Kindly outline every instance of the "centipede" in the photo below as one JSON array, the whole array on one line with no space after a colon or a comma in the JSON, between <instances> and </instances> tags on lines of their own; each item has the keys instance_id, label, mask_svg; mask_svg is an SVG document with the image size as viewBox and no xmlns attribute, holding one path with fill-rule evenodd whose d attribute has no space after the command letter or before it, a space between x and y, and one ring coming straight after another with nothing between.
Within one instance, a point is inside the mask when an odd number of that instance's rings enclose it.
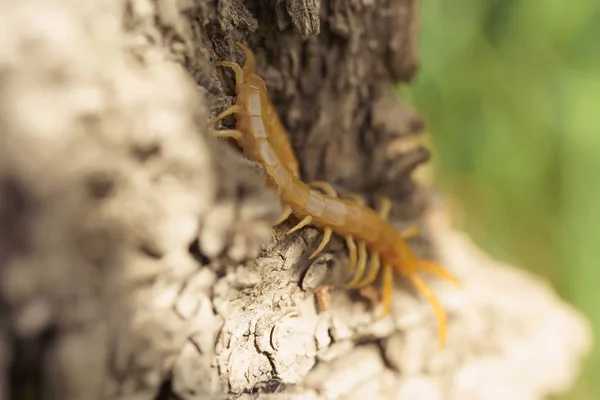
<instances>
[{"instance_id":1,"label":"centipede","mask_svg":"<svg viewBox=\"0 0 600 400\"><path fill-rule=\"evenodd\" d=\"M430 274L455 284L461 283L456 277L432 261L419 258L414 254L407 242L408 231L396 231L388 220L391 209L391 200L381 196L377 209L368 208L363 197L358 195L340 197L333 186L323 181L305 182L301 180L298 161L290 143L289 136L269 99L265 82L255 71L255 56L245 45L235 42L245 55L246 60L243 66L233 61L219 61L215 65L232 69L235 75L235 103L210 120L211 125L232 114L236 120L235 129L213 129L213 135L219 138L232 138L237 142L245 157L262 165L266 172L267 184L277 190L283 211L275 226L293 217L300 221L284 233L289 235L307 226L315 227L324 233L318 247L307 257L312 260L325 249L334 234L344 238L349 255L347 269L352 278L344 286L348 289L361 289L373 284L381 275L381 312L377 319L383 318L390 312L394 287L394 272L405 277L430 304L438 323L438 340L440 348L444 346L447 332L447 316L435 294L418 273Z\"/></svg>"}]
</instances>

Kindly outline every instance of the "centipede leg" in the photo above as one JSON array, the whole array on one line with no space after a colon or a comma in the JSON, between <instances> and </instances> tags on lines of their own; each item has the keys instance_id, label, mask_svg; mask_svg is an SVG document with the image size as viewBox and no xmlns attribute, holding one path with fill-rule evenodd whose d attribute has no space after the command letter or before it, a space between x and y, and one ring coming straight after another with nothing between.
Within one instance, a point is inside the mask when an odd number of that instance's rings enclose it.
<instances>
[{"instance_id":1,"label":"centipede leg","mask_svg":"<svg viewBox=\"0 0 600 400\"><path fill-rule=\"evenodd\" d=\"M284 208L284 209L281 215L278 219L274 224L274 226L276 226L287 220L292 213L292 209L289 205L285 205Z\"/></svg>"},{"instance_id":2,"label":"centipede leg","mask_svg":"<svg viewBox=\"0 0 600 400\"><path fill-rule=\"evenodd\" d=\"M324 233L323 238L317 249L309 256L309 259L312 259L318 255L326 246L329 242L332 234L333 232L331 228L329 227L325 227L324 229Z\"/></svg>"},{"instance_id":3,"label":"centipede leg","mask_svg":"<svg viewBox=\"0 0 600 400\"><path fill-rule=\"evenodd\" d=\"M369 272L363 280L356 283L355 288L363 288L373 283L377 277L380 269L380 264L379 253L375 252L372 255L369 265ZM379 204L378 213L383 219L387 219L391 210L391 200L387 197L383 196L379 198Z\"/></svg>"},{"instance_id":4,"label":"centipede leg","mask_svg":"<svg viewBox=\"0 0 600 400\"><path fill-rule=\"evenodd\" d=\"M363 275L366 267L367 255L366 243L363 241L358 242L358 258L356 271L351 281L345 285L349 288L354 288L357 283L359 282Z\"/></svg>"},{"instance_id":5,"label":"centipede leg","mask_svg":"<svg viewBox=\"0 0 600 400\"><path fill-rule=\"evenodd\" d=\"M314 181L308 183L308 187L320 189L327 195L333 197L338 197L337 191L328 183L323 181Z\"/></svg>"},{"instance_id":6,"label":"centipede leg","mask_svg":"<svg viewBox=\"0 0 600 400\"><path fill-rule=\"evenodd\" d=\"M408 278L418 291L420 293L429 301L433 308L434 312L439 324L439 347L442 349L445 343L447 326L447 321L446 314L444 310L440 304L437 298L433 292L419 276L413 273L409 273L411 274L407 274Z\"/></svg>"},{"instance_id":7,"label":"centipede leg","mask_svg":"<svg viewBox=\"0 0 600 400\"><path fill-rule=\"evenodd\" d=\"M387 264L383 266L382 277L382 303L381 301L382 309L381 314L378 316L377 321L381 320L390 312L391 308L391 304L393 292L393 271L390 265Z\"/></svg>"},{"instance_id":8,"label":"centipede leg","mask_svg":"<svg viewBox=\"0 0 600 400\"><path fill-rule=\"evenodd\" d=\"M391 209L392 204L390 199L386 196L381 196L379 199L379 204L378 213L382 218L387 220L389 216ZM420 232L418 227L414 225L400 231L400 235L404 238L410 238L418 236Z\"/></svg>"},{"instance_id":9,"label":"centipede leg","mask_svg":"<svg viewBox=\"0 0 600 400\"><path fill-rule=\"evenodd\" d=\"M390 199L389 198L385 196L381 196L379 199L379 203L378 212L382 219L387 220L389 216L391 209L392 204Z\"/></svg>"},{"instance_id":10,"label":"centipede leg","mask_svg":"<svg viewBox=\"0 0 600 400\"><path fill-rule=\"evenodd\" d=\"M239 113L242 111L242 107L236 104L230 107L229 107L213 118L210 118L208 121L209 124L212 125L218 121L230 115L237 114L235 113Z\"/></svg>"},{"instance_id":11,"label":"centipede leg","mask_svg":"<svg viewBox=\"0 0 600 400\"><path fill-rule=\"evenodd\" d=\"M400 235L404 238L412 238L420 235L420 230L417 226L413 225L413 226L408 227L400 231Z\"/></svg>"},{"instance_id":12,"label":"centipede leg","mask_svg":"<svg viewBox=\"0 0 600 400\"><path fill-rule=\"evenodd\" d=\"M308 225L312 222L312 216L308 215L310 216L307 216L298 223L297 225L290 229L286 232L286 235L288 235Z\"/></svg>"},{"instance_id":13,"label":"centipede leg","mask_svg":"<svg viewBox=\"0 0 600 400\"><path fill-rule=\"evenodd\" d=\"M345 237L346 243L349 250L349 255L350 259L349 263L347 267L348 272L352 272L355 269L357 260L357 248L354 240L352 236L348 235L346 236Z\"/></svg>"},{"instance_id":14,"label":"centipede leg","mask_svg":"<svg viewBox=\"0 0 600 400\"><path fill-rule=\"evenodd\" d=\"M347 196L348 198L353 200L362 206L364 206L366 203L365 198L358 194L352 193Z\"/></svg>"},{"instance_id":15,"label":"centipede leg","mask_svg":"<svg viewBox=\"0 0 600 400\"><path fill-rule=\"evenodd\" d=\"M242 134L240 131L234 130L213 130L213 134L215 137L222 138L232 138L236 140L239 144L242 140Z\"/></svg>"},{"instance_id":16,"label":"centipede leg","mask_svg":"<svg viewBox=\"0 0 600 400\"><path fill-rule=\"evenodd\" d=\"M326 194L333 197L337 197L337 193L335 189L328 183L323 181L315 181L308 183L308 187L320 189ZM324 227L324 234L323 238L318 247L309 257L309 259L312 259L322 251L329 242L332 234L332 229L329 227Z\"/></svg>"},{"instance_id":17,"label":"centipede leg","mask_svg":"<svg viewBox=\"0 0 600 400\"><path fill-rule=\"evenodd\" d=\"M365 287L373 283L377 277L380 269L380 261L379 254L380 253L376 252L371 255L371 259L369 265L369 271L367 275L363 280L358 282L354 287L360 289Z\"/></svg>"}]
</instances>

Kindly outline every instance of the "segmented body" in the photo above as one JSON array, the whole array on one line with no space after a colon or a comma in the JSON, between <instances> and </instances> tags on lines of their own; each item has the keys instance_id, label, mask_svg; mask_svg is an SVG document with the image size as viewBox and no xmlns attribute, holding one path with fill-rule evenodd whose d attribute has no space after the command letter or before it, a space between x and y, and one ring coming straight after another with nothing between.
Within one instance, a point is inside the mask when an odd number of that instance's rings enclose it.
<instances>
[{"instance_id":1,"label":"segmented body","mask_svg":"<svg viewBox=\"0 0 600 400\"><path fill-rule=\"evenodd\" d=\"M389 212L389 203L384 201L378 212L366 207L360 200L339 198L332 187L322 182L307 184L299 178L298 163L286 133L267 97L265 82L254 72L254 56L245 46L239 44L247 58L244 68L233 62L221 62L216 64L232 68L236 75L236 104L218 115L213 122L231 114L236 115L236 130L215 131L216 135L236 138L246 157L262 164L266 169L268 183L277 189L285 210L278 224L292 215L301 220L288 234L307 225L312 225L324 231L324 238L310 258L316 256L328 243L333 232L345 238L350 254L349 269L355 273L353 278L346 287L357 288L369 285L382 273L382 317L389 312L393 287L393 270L407 277L424 297L429 300L439 321L439 333L440 345L444 342L446 330L446 314L433 293L416 272L424 271L454 282L459 282L451 274L430 261L419 259L414 255L401 233L395 231L386 219Z\"/></svg>"},{"instance_id":2,"label":"segmented body","mask_svg":"<svg viewBox=\"0 0 600 400\"><path fill-rule=\"evenodd\" d=\"M266 116L268 140L277 153L283 163L289 167L295 176L300 177L299 163L291 145L288 135L276 111L267 96L267 90L263 80L255 74L255 58L253 53L246 47L239 43L235 43L241 48L245 55L246 59L244 66L242 68L242 74L236 74L236 80L243 79L243 83L253 86L264 94L264 104ZM233 63L228 62L218 63L224 66L234 67ZM227 110L214 119L219 119L226 114ZM240 85L239 80L235 86Z\"/></svg>"}]
</instances>

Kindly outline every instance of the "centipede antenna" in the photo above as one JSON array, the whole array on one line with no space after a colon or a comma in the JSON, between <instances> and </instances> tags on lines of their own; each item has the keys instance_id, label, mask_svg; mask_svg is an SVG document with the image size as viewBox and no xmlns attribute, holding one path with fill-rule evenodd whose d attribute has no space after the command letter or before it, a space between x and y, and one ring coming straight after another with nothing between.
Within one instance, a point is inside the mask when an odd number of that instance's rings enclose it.
<instances>
[{"instance_id":1,"label":"centipede antenna","mask_svg":"<svg viewBox=\"0 0 600 400\"><path fill-rule=\"evenodd\" d=\"M245 56L245 62L243 68L244 72L250 74L254 73L255 69L256 63L254 55L250 49L243 44L239 42L235 42L236 45L244 52Z\"/></svg>"},{"instance_id":2,"label":"centipede antenna","mask_svg":"<svg viewBox=\"0 0 600 400\"><path fill-rule=\"evenodd\" d=\"M228 67L234 70L236 77L236 82L239 83L243 83L244 81L244 74L242 69L239 64L229 61L220 61L214 65L219 66Z\"/></svg>"}]
</instances>

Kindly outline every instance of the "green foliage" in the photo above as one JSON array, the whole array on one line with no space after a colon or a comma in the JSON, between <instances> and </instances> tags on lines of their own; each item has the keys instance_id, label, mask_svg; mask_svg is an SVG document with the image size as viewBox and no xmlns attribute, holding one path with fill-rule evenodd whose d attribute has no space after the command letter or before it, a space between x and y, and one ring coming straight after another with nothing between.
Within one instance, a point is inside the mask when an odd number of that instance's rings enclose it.
<instances>
[{"instance_id":1,"label":"green foliage","mask_svg":"<svg viewBox=\"0 0 600 400\"><path fill-rule=\"evenodd\" d=\"M600 101L600 4L594 0L532 2L524 0L454 0L424 0L422 9L421 60L422 67L416 80L409 88L400 89L402 96L411 100L426 117L436 146L435 163L439 187L468 210L463 227L485 248L497 257L525 267L548 278L565 298L590 317L597 332L600 328L600 261ZM600 383L592 372L600 370L600 351L596 349L576 390L567 399L591 399L600 397Z\"/></svg>"}]
</instances>

